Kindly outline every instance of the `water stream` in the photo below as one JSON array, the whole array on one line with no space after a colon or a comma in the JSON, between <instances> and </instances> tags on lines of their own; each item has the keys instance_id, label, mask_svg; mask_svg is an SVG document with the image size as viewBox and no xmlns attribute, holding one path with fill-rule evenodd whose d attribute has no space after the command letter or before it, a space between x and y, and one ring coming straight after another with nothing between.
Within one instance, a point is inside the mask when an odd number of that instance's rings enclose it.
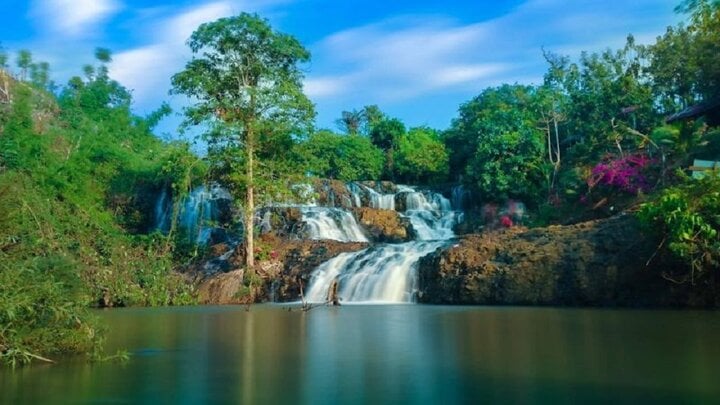
<instances>
[{"instance_id":1,"label":"water stream","mask_svg":"<svg viewBox=\"0 0 720 405\"><path fill-rule=\"evenodd\" d=\"M455 236L453 230L458 212L453 211L449 200L438 193L430 192L421 192L407 186L399 186L396 194L382 194L366 186L349 188L353 195L353 201L362 201L361 197L356 194L364 191L369 194L368 200L373 208L388 209L394 210L396 198L404 196L406 210L400 214L408 219L412 225L416 236L414 241L397 244L379 244L357 252L342 254L322 264L313 272L306 296L308 302L324 302L327 298L328 290L334 281L338 281L338 294L342 302L407 303L414 302L417 290L417 266L419 259L445 245ZM329 235L336 233L324 232Z\"/></svg>"}]
</instances>

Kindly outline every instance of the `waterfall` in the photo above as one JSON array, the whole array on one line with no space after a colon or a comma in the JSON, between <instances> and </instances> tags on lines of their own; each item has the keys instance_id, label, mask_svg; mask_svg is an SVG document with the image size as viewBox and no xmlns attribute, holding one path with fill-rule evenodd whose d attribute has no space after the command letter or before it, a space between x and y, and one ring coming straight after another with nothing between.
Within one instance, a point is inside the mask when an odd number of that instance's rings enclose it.
<instances>
[{"instance_id":1,"label":"waterfall","mask_svg":"<svg viewBox=\"0 0 720 405\"><path fill-rule=\"evenodd\" d=\"M364 192L363 188L355 182L347 183L347 189L350 193L352 198L352 207L362 207L362 196Z\"/></svg>"},{"instance_id":2,"label":"waterfall","mask_svg":"<svg viewBox=\"0 0 720 405\"><path fill-rule=\"evenodd\" d=\"M395 210L395 194L384 194L380 193L373 189L367 186L362 185L363 188L367 193L369 197L369 203L371 208L391 210Z\"/></svg>"},{"instance_id":3,"label":"waterfall","mask_svg":"<svg viewBox=\"0 0 720 405\"><path fill-rule=\"evenodd\" d=\"M323 239L335 240L345 242L368 242L367 238L352 214L341 209L322 207L302 207L301 212L303 216L303 220L308 227L310 239L318 240Z\"/></svg>"},{"instance_id":4,"label":"waterfall","mask_svg":"<svg viewBox=\"0 0 720 405\"><path fill-rule=\"evenodd\" d=\"M468 207L471 196L470 191L466 189L463 185L458 185L453 187L451 191L452 205L456 210L462 210Z\"/></svg>"},{"instance_id":5,"label":"waterfall","mask_svg":"<svg viewBox=\"0 0 720 405\"><path fill-rule=\"evenodd\" d=\"M219 201L224 200L228 202L233 198L225 189L215 184L209 188L202 186L197 187L190 192L183 202L179 212L178 225L187 231L193 241L199 244L208 244L213 228L212 224L218 220L220 216ZM156 203L155 212L156 228L166 233L169 229L172 218L172 203L168 191L163 189Z\"/></svg>"},{"instance_id":6,"label":"waterfall","mask_svg":"<svg viewBox=\"0 0 720 405\"><path fill-rule=\"evenodd\" d=\"M155 229L159 230L162 232L168 232L170 227L170 221L172 213L172 202L170 198L170 194L166 188L163 188L158 199L157 200L155 205L154 212Z\"/></svg>"},{"instance_id":7,"label":"waterfall","mask_svg":"<svg viewBox=\"0 0 720 405\"><path fill-rule=\"evenodd\" d=\"M419 259L445 245L455 236L452 229L456 222L458 212L452 210L450 201L439 193L418 191L409 186L398 186L398 194L405 193L406 211L401 214L409 219L417 236L417 240L399 244L386 244L378 245L353 253L344 253L322 264L313 271L306 297L309 302L325 302L329 288L334 280L338 280L338 294L343 302L369 302L402 303L414 302L417 289L417 266ZM361 186L367 191L372 208L395 209L395 194L382 194L365 186Z\"/></svg>"},{"instance_id":8,"label":"waterfall","mask_svg":"<svg viewBox=\"0 0 720 405\"><path fill-rule=\"evenodd\" d=\"M352 253L344 253L322 264L313 272L311 284L307 292L306 299L310 302L324 302L327 297L328 289L333 280L337 279L339 287L338 294L344 302L382 302L387 303L414 302L417 289L417 263L420 258L432 252L446 243L442 241L420 242L415 241L401 244L380 245Z\"/></svg>"}]
</instances>

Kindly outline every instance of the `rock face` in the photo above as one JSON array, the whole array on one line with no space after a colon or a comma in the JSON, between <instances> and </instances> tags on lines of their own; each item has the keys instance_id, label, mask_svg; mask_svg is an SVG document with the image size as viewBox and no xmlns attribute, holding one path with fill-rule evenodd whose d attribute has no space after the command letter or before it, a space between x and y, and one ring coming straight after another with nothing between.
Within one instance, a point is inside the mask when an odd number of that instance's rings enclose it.
<instances>
[{"instance_id":1,"label":"rock face","mask_svg":"<svg viewBox=\"0 0 720 405\"><path fill-rule=\"evenodd\" d=\"M266 251L267 256L258 260L256 267L256 275L249 277L241 270L243 258L241 246L235 255L227 260L231 270L224 268L220 271L202 278L198 284L198 299L201 304L219 305L226 304L244 304L267 301L300 301L300 289L308 287L311 272L322 263L342 253L360 250L367 247L366 243L351 242L347 243L328 240L317 241L311 240L288 240L272 234L265 234L258 240ZM195 274L203 274L197 270Z\"/></svg>"},{"instance_id":2,"label":"rock face","mask_svg":"<svg viewBox=\"0 0 720 405\"><path fill-rule=\"evenodd\" d=\"M244 272L243 270L238 270L225 273L221 273L207 279L200 284L197 291L199 304L210 304L219 305L248 303L247 298L242 295Z\"/></svg>"},{"instance_id":3,"label":"rock face","mask_svg":"<svg viewBox=\"0 0 720 405\"><path fill-rule=\"evenodd\" d=\"M529 230L518 228L465 237L456 245L444 251L431 254L420 260L419 267L420 301L425 303L452 304L553 305L594 306L612 305L628 306L714 306L718 303L711 288L672 284L661 276L662 272L674 268L670 258L655 257L650 266L646 266L648 259L653 256L657 246L643 238L632 215L620 215L612 218L567 226L554 226Z\"/></svg>"},{"instance_id":4,"label":"rock face","mask_svg":"<svg viewBox=\"0 0 720 405\"><path fill-rule=\"evenodd\" d=\"M383 243L398 243L412 240L413 234L412 226L407 218L401 217L396 211L388 210L383 210L363 207L361 208L355 208L352 210L355 217L359 224L366 230L373 241Z\"/></svg>"},{"instance_id":5,"label":"rock face","mask_svg":"<svg viewBox=\"0 0 720 405\"><path fill-rule=\"evenodd\" d=\"M260 218L259 225L262 234L272 233L283 238L288 238L298 236L302 231L303 226L301 209L294 207L268 207L260 210L258 217Z\"/></svg>"},{"instance_id":6,"label":"rock face","mask_svg":"<svg viewBox=\"0 0 720 405\"><path fill-rule=\"evenodd\" d=\"M269 282L267 299L280 302L291 301L297 301L301 299L300 293L301 287L306 291L310 281L310 275L315 268L324 262L342 253L356 251L366 248L369 244L357 242L318 241L301 240L299 241L285 241L279 247L279 253L282 270L278 276Z\"/></svg>"}]
</instances>

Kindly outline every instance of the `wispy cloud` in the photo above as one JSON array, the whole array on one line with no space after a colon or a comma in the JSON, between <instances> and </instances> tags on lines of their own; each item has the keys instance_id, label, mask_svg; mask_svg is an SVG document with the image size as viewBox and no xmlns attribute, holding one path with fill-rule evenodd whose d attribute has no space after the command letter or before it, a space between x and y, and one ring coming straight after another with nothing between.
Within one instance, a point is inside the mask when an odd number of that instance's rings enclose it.
<instances>
[{"instance_id":1,"label":"wispy cloud","mask_svg":"<svg viewBox=\"0 0 720 405\"><path fill-rule=\"evenodd\" d=\"M328 111L333 110L336 117L338 111L369 103L379 103L399 114L409 113L427 103L428 98L456 99L455 104L436 107L449 113L468 97L487 87L505 82L538 83L546 67L542 55L542 48L576 57L582 50L593 51L622 46L629 32L647 42L678 19L672 12L676 0L609 0L605 2L583 1L529 0L505 15L493 19L464 23L439 16L396 16L371 24L347 29L329 36L313 45L313 69L306 82L306 91L317 101L320 121L329 122Z\"/></svg>"},{"instance_id":2,"label":"wispy cloud","mask_svg":"<svg viewBox=\"0 0 720 405\"><path fill-rule=\"evenodd\" d=\"M313 47L314 53L322 63L320 71L309 78L306 84L309 95L317 97L335 97L347 92L364 93L381 90L372 95L382 99L392 100L413 97L434 89L456 86L490 77L507 67L488 58L478 57L467 51L486 40L487 30L483 24L459 26L441 18L424 19L412 18L397 18L340 32L328 37Z\"/></svg>"},{"instance_id":3,"label":"wispy cloud","mask_svg":"<svg viewBox=\"0 0 720 405\"><path fill-rule=\"evenodd\" d=\"M144 45L116 53L110 66L110 75L132 91L136 105L142 110L157 106L162 99L167 99L172 75L179 71L190 57L190 52L185 43L195 29L203 23L237 14L243 11L252 12L290 0L257 0L251 1L221 0L206 3L178 10L169 10L164 7L160 14L154 10L147 12L139 11L143 19L148 40Z\"/></svg>"},{"instance_id":4,"label":"wispy cloud","mask_svg":"<svg viewBox=\"0 0 720 405\"><path fill-rule=\"evenodd\" d=\"M103 21L121 9L122 4L115 0L35 0L30 15L41 25L50 30L53 34L68 37L81 37L93 31Z\"/></svg>"},{"instance_id":5,"label":"wispy cloud","mask_svg":"<svg viewBox=\"0 0 720 405\"><path fill-rule=\"evenodd\" d=\"M180 11L171 16L162 18L150 24L152 34L149 44L117 53L114 57L110 69L110 76L132 90L136 102L142 107L151 107L158 104L158 95L166 96L170 86L170 77L182 68L184 61L189 58L189 52L185 46L185 42L196 28L202 23L233 14L234 8L232 3L228 1L221 1L206 4Z\"/></svg>"}]
</instances>

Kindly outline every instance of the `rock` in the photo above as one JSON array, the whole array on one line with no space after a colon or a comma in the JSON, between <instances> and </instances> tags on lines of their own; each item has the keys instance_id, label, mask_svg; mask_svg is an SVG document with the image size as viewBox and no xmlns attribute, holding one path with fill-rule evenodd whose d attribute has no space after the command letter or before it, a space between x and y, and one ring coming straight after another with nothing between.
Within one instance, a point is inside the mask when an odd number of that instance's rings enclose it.
<instances>
[{"instance_id":1,"label":"rock","mask_svg":"<svg viewBox=\"0 0 720 405\"><path fill-rule=\"evenodd\" d=\"M200 304L226 305L227 304L241 304L248 303L249 298L241 293L244 286L243 282L244 274L244 270L236 270L226 273L221 273L208 278L201 282L198 288L198 300Z\"/></svg>"},{"instance_id":2,"label":"rock","mask_svg":"<svg viewBox=\"0 0 720 405\"><path fill-rule=\"evenodd\" d=\"M317 194L316 203L321 206L344 208L351 208L354 206L352 195L344 182L337 180L322 179L324 180L317 180L314 185L314 188Z\"/></svg>"},{"instance_id":3,"label":"rock","mask_svg":"<svg viewBox=\"0 0 720 405\"><path fill-rule=\"evenodd\" d=\"M267 207L261 209L257 216L261 219L258 224L262 234L266 234L270 233L284 238L301 236L297 233L302 230L302 214L299 208L295 207Z\"/></svg>"},{"instance_id":4,"label":"rock","mask_svg":"<svg viewBox=\"0 0 720 405\"><path fill-rule=\"evenodd\" d=\"M352 211L356 219L361 226L366 229L373 241L384 243L394 243L405 242L411 240L413 235L413 231L412 226L407 218L401 217L396 211L375 209L363 207L364 208L354 208Z\"/></svg>"},{"instance_id":5,"label":"rock","mask_svg":"<svg viewBox=\"0 0 720 405\"><path fill-rule=\"evenodd\" d=\"M467 235L456 245L446 250L433 253L421 259L419 265L420 302L440 304L564 305L597 306L697 306L716 305L717 298L712 296L712 289L675 285L662 278L663 271L670 271L678 264L668 257L655 257L650 267L645 264L656 251L656 243L647 239L640 233L636 219L631 215L620 215L610 218L566 226L554 226L529 230L519 227L482 234Z\"/></svg>"},{"instance_id":6,"label":"rock","mask_svg":"<svg viewBox=\"0 0 720 405\"><path fill-rule=\"evenodd\" d=\"M306 291L310 281L310 274L322 263L342 253L357 251L367 247L368 243L352 242L348 243L328 240L317 241L305 240L283 241L280 245L276 246L278 254L283 265L281 273L273 280L269 280L268 287L268 298L271 294L276 301L299 301L301 287Z\"/></svg>"}]
</instances>

